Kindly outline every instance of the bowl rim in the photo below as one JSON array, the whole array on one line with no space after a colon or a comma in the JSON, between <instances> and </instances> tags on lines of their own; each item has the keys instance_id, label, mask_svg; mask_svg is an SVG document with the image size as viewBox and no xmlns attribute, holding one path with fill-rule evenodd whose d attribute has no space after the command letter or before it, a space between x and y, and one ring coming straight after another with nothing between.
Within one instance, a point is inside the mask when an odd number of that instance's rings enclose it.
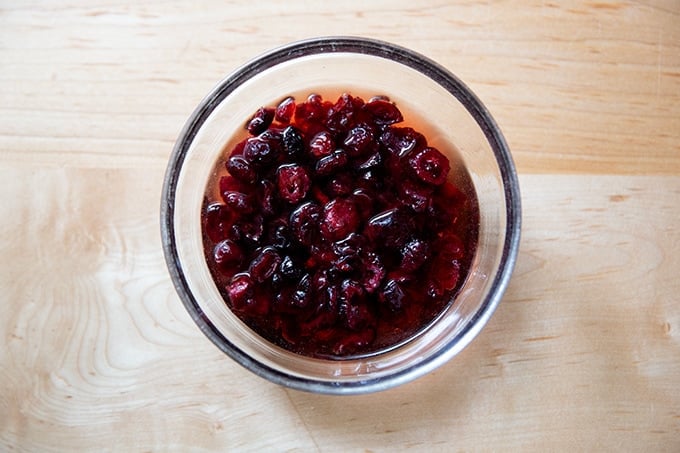
<instances>
[{"instance_id":1,"label":"bowl rim","mask_svg":"<svg viewBox=\"0 0 680 453\"><path fill-rule=\"evenodd\" d=\"M506 141L491 114L476 95L456 76L441 65L419 53L395 44L370 38L349 36L327 36L296 41L270 50L242 65L220 81L201 101L187 120L176 141L170 156L162 187L160 217L162 246L167 267L177 293L190 316L204 334L222 351L250 371L272 382L294 389L323 394L358 394L385 390L408 382L440 366L467 346L486 324L498 305L506 289L518 255L521 226L521 199L516 169ZM353 53L388 59L416 70L434 81L459 100L481 128L493 151L500 171L506 205L506 219L505 238L497 272L480 307L458 334L447 345L418 363L389 375L357 381L344 381L316 380L288 374L257 361L230 342L204 315L185 278L175 242L174 209L177 183L188 151L198 131L222 100L253 76L284 62L311 55L334 53Z\"/></svg>"}]
</instances>

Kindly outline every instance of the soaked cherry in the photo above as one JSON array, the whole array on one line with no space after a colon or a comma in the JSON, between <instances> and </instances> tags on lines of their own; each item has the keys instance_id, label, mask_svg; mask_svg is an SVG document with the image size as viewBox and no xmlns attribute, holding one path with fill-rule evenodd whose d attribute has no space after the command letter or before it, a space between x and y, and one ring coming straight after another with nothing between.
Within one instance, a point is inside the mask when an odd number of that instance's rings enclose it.
<instances>
[{"instance_id":1,"label":"soaked cherry","mask_svg":"<svg viewBox=\"0 0 680 453\"><path fill-rule=\"evenodd\" d=\"M308 174L304 167L294 164L287 164L279 167L277 171L277 184L280 197L288 203L295 204L305 198L310 187L310 179Z\"/></svg>"},{"instance_id":2,"label":"soaked cherry","mask_svg":"<svg viewBox=\"0 0 680 453\"><path fill-rule=\"evenodd\" d=\"M274 118L275 110L272 108L263 107L258 110L248 123L246 127L248 131L252 134L256 135L260 133L265 131L269 126Z\"/></svg>"},{"instance_id":3,"label":"soaked cherry","mask_svg":"<svg viewBox=\"0 0 680 453\"><path fill-rule=\"evenodd\" d=\"M275 110L275 119L280 122L286 124L290 122L295 112L296 103L294 98L289 96L282 100L278 105Z\"/></svg>"},{"instance_id":4,"label":"soaked cherry","mask_svg":"<svg viewBox=\"0 0 680 453\"><path fill-rule=\"evenodd\" d=\"M246 123L247 135L224 154L213 183L208 186L202 216L203 238L208 266L228 306L251 328L271 342L297 353L314 357L341 358L372 353L409 339L435 318L452 300L469 270L477 246L478 212L474 193L453 183L452 170L464 173L464 169L456 169L442 152L429 144L426 137L405 122L399 107L382 95L368 100L344 92L334 103L315 93L299 103L290 95L276 105L259 108Z\"/></svg>"},{"instance_id":5,"label":"soaked cherry","mask_svg":"<svg viewBox=\"0 0 680 453\"><path fill-rule=\"evenodd\" d=\"M418 152L409 159L410 167L420 180L429 184L439 185L445 182L450 169L450 165L448 160L441 152L432 147L428 147Z\"/></svg>"},{"instance_id":6,"label":"soaked cherry","mask_svg":"<svg viewBox=\"0 0 680 453\"><path fill-rule=\"evenodd\" d=\"M336 198L325 205L321 222L321 233L329 241L341 240L357 230L359 226L360 219L355 205L351 199L343 198Z\"/></svg>"}]
</instances>

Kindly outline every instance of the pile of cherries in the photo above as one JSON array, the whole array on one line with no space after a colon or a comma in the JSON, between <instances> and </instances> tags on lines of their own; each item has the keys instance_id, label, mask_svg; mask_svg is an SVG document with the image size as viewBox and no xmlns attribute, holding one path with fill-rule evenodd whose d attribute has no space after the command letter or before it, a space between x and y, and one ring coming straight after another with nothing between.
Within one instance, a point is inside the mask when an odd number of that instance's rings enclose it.
<instances>
[{"instance_id":1,"label":"pile of cherries","mask_svg":"<svg viewBox=\"0 0 680 453\"><path fill-rule=\"evenodd\" d=\"M450 161L413 128L396 126L404 120L398 107L383 96L366 101L346 93L331 103L315 93L299 104L290 96L275 107L261 107L246 125L248 134L225 158L226 173L217 179L222 200L205 203L202 220L206 258L211 272L230 309L258 334L291 351L309 356L339 358L370 353L407 339L436 317L450 301L468 269L476 243L476 224L474 202L448 180Z\"/></svg>"}]
</instances>

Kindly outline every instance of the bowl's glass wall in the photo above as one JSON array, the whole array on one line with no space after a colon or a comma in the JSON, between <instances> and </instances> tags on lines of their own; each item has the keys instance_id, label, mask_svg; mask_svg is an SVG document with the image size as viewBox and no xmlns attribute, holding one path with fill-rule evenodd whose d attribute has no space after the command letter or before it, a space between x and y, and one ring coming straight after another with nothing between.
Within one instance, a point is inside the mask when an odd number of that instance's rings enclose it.
<instances>
[{"instance_id":1,"label":"bowl's glass wall","mask_svg":"<svg viewBox=\"0 0 680 453\"><path fill-rule=\"evenodd\" d=\"M173 214L174 240L179 268L196 309L192 314L207 335L223 349L253 371L281 383L302 389L338 393L380 389L414 378L436 367L461 350L486 322L497 302L489 293L499 288L497 276L502 259L508 259L507 214L506 198L508 191L497 160L498 150L493 148L476 119L457 97L423 73L390 59L350 52L337 52L302 56L271 67L249 78L220 102L187 145L185 158L177 167ZM379 94L388 96L406 112L413 113L426 122L418 125L431 143L443 152L457 150L457 155L451 154L452 161L461 159L472 179L480 207L480 224L478 248L471 272L453 304L423 333L411 341L384 353L364 358L337 361L313 359L288 352L263 340L244 325L226 306L209 273L202 249L200 214L206 184L223 149L243 128L245 120L260 106L275 104L288 94L303 99L312 92L340 94L343 90L366 98ZM362 390L361 383L372 383Z\"/></svg>"}]
</instances>

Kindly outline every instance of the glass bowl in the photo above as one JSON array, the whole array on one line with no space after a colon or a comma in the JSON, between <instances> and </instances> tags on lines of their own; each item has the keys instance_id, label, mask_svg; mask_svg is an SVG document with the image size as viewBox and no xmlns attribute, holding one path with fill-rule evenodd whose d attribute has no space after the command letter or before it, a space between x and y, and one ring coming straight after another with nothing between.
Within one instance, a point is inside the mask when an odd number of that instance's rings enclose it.
<instances>
[{"instance_id":1,"label":"glass bowl","mask_svg":"<svg viewBox=\"0 0 680 453\"><path fill-rule=\"evenodd\" d=\"M357 394L383 390L408 382L438 367L461 351L480 331L495 310L508 283L517 256L520 233L520 194L513 161L505 141L493 118L475 95L456 77L440 65L413 51L388 43L370 39L347 37L328 37L296 42L261 55L236 70L217 85L198 106L186 123L173 149L163 187L161 213L162 242L169 271L180 298L198 327L218 348L249 370L275 383L305 391L330 394ZM478 200L480 221L477 249L469 274L455 298L433 322L413 338L395 347L376 354L340 360L313 358L290 352L263 339L244 324L230 311L214 283L204 257L200 218L206 184L225 146L259 107L275 104L288 95L300 95L328 91L386 95L404 111L412 112L424 120L428 139L446 143L440 150L456 149L472 180Z\"/></svg>"}]
</instances>

